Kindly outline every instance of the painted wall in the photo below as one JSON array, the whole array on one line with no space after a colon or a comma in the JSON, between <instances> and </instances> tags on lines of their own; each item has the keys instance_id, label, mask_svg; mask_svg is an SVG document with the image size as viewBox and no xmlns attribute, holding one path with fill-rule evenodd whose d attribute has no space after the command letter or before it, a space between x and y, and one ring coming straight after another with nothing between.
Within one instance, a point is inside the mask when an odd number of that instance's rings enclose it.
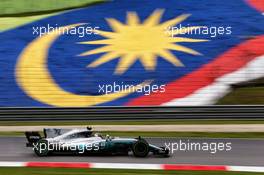
<instances>
[{"instance_id":1,"label":"painted wall","mask_svg":"<svg viewBox=\"0 0 264 175\"><path fill-rule=\"evenodd\" d=\"M192 0L182 1L157 1L153 4L149 1L125 1L105 3L56 15L0 33L1 40L0 57L0 106L17 107L47 106L60 107L114 106L171 105L208 105L213 104L220 98L230 91L230 85L258 78L264 77L264 36L264 19L262 13L253 8L245 1L231 0L227 3L216 0L211 1L201 0L199 6L195 5ZM213 4L217 9L211 8Z\"/></svg>"}]
</instances>

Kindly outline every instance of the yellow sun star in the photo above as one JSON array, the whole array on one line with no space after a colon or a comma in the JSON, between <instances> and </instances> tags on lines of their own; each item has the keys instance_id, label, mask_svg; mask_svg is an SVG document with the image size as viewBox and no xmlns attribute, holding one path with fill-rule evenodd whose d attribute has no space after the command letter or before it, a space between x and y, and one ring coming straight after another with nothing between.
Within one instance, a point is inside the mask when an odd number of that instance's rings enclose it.
<instances>
[{"instance_id":1,"label":"yellow sun star","mask_svg":"<svg viewBox=\"0 0 264 175\"><path fill-rule=\"evenodd\" d=\"M96 67L117 58L120 58L114 74L124 74L130 66L134 64L136 60L140 60L146 70L154 70L156 66L157 57L161 57L176 66L184 66L182 63L170 50L179 51L194 55L202 55L196 51L175 43L184 42L203 42L208 40L195 39L182 37L177 37L169 35L165 30L178 24L186 19L189 15L187 14L181 15L173 19L160 23L163 12L163 10L156 10L143 22L141 24L139 18L135 12L127 12L127 24L124 24L113 18L107 19L107 21L113 31L112 32L106 31L98 31L99 34L107 39L93 41L81 42L81 44L104 45L104 46L83 53L78 56L86 56L96 54L105 53L99 58L87 66L90 67ZM198 26L185 27L187 28L178 29L175 35L180 34L185 34L190 31L201 27Z\"/></svg>"}]
</instances>

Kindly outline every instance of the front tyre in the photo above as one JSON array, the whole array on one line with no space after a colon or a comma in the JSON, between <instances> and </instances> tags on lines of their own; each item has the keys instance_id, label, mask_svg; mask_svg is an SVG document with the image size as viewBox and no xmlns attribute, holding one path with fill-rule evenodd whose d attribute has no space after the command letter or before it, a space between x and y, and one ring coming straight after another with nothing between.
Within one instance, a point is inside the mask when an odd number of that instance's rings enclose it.
<instances>
[{"instance_id":1,"label":"front tyre","mask_svg":"<svg viewBox=\"0 0 264 175\"><path fill-rule=\"evenodd\" d=\"M43 140L39 140L36 145L37 146L33 148L35 153L36 153L37 156L41 157L48 156L49 154L48 142L49 141L45 140L41 139Z\"/></svg>"},{"instance_id":2,"label":"front tyre","mask_svg":"<svg viewBox=\"0 0 264 175\"><path fill-rule=\"evenodd\" d=\"M134 143L132 147L132 150L135 157L146 157L149 153L149 145L144 139L140 139Z\"/></svg>"}]
</instances>

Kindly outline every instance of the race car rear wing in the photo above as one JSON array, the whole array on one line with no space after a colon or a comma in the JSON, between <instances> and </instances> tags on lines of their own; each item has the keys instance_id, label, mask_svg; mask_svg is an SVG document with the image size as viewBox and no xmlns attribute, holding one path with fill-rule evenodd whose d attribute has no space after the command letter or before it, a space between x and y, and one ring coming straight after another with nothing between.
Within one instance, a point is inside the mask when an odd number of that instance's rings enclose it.
<instances>
[{"instance_id":1,"label":"race car rear wing","mask_svg":"<svg viewBox=\"0 0 264 175\"><path fill-rule=\"evenodd\" d=\"M66 129L50 128L45 128L43 129L44 137L42 137L40 133L35 131L29 132L25 132L26 137L28 141L29 142L25 145L28 147L32 147L34 146L33 144L38 142L40 139L45 138L53 138L61 135L72 130L73 129ZM87 130L92 133L92 129L91 127L87 127Z\"/></svg>"},{"instance_id":2,"label":"race car rear wing","mask_svg":"<svg viewBox=\"0 0 264 175\"><path fill-rule=\"evenodd\" d=\"M43 129L44 137L42 137L40 133L35 131L29 132L25 132L26 137L28 141L28 143L26 143L27 148L28 147L32 147L34 146L33 144L38 142L40 139L45 138L52 138L63 134L71 130L69 129L63 129L49 128L45 128Z\"/></svg>"},{"instance_id":3,"label":"race car rear wing","mask_svg":"<svg viewBox=\"0 0 264 175\"><path fill-rule=\"evenodd\" d=\"M28 143L26 143L26 146L29 147L33 147L33 144L36 143L42 138L39 132L38 132L32 131L34 132L25 132L26 137L28 141Z\"/></svg>"}]
</instances>

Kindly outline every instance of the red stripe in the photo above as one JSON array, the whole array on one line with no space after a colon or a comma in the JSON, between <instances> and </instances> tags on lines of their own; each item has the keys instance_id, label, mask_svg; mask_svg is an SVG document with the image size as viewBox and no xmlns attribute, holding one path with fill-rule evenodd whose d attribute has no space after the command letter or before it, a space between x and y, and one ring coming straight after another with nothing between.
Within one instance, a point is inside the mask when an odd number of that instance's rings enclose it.
<instances>
[{"instance_id":1,"label":"red stripe","mask_svg":"<svg viewBox=\"0 0 264 175\"><path fill-rule=\"evenodd\" d=\"M264 12L264 0L247 0L248 3L255 8L261 12Z\"/></svg>"},{"instance_id":2,"label":"red stripe","mask_svg":"<svg viewBox=\"0 0 264 175\"><path fill-rule=\"evenodd\" d=\"M197 165L178 165L164 164L163 166L163 170L178 170L195 171L227 171L227 167L225 166L213 166Z\"/></svg>"},{"instance_id":3,"label":"red stripe","mask_svg":"<svg viewBox=\"0 0 264 175\"><path fill-rule=\"evenodd\" d=\"M90 168L90 164L89 163L85 163L69 162L27 162L26 165L26 167L41 167L58 168Z\"/></svg>"},{"instance_id":4,"label":"red stripe","mask_svg":"<svg viewBox=\"0 0 264 175\"><path fill-rule=\"evenodd\" d=\"M170 101L173 99L182 98L193 93L195 91L199 89L207 86L212 83L218 78L224 75L235 71L245 66L249 62L259 56L264 55L264 35L263 35L253 39L245 42L231 49L218 57L213 61L203 66L197 70L177 80L167 84L165 88L166 91L163 93L153 93L147 96L141 96L137 98L131 100L127 105L129 106L159 105L166 102Z\"/></svg>"}]
</instances>

